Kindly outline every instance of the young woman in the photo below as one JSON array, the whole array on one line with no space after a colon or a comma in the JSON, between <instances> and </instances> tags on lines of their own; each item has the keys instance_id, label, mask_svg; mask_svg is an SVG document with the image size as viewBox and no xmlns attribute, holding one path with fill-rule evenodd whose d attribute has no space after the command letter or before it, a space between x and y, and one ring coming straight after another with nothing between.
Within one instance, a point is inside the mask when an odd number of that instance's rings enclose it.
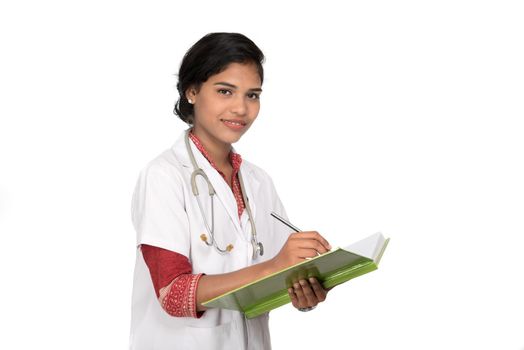
<instances>
[{"instance_id":1,"label":"young woman","mask_svg":"<svg viewBox=\"0 0 524 350\"><path fill-rule=\"evenodd\" d=\"M232 147L251 126L258 115L263 81L263 54L251 40L241 34L231 33L211 33L199 40L185 55L179 70L177 89L180 95L174 111L189 127L170 148L151 161L140 173L132 200L132 219L137 235L137 249L132 308L131 349L270 349L270 343L267 314L248 320L240 312L221 309L205 309L202 302L311 257L327 252L331 247L318 232L293 233L284 225L269 215L273 212L285 217L285 211L271 179L263 170L241 158ZM326 299L326 292L315 278L298 281L288 290L293 306L302 311L309 310Z\"/></svg>"}]
</instances>

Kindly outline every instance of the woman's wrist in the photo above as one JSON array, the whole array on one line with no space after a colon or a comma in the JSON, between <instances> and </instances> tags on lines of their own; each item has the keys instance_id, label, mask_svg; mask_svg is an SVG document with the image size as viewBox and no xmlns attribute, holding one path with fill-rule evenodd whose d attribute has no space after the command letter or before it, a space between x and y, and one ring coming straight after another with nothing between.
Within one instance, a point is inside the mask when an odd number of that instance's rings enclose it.
<instances>
[{"instance_id":1,"label":"woman's wrist","mask_svg":"<svg viewBox=\"0 0 524 350\"><path fill-rule=\"evenodd\" d=\"M263 271L264 277L272 274L279 271L279 269L275 260L275 258L272 258L262 263L263 267Z\"/></svg>"},{"instance_id":2,"label":"woman's wrist","mask_svg":"<svg viewBox=\"0 0 524 350\"><path fill-rule=\"evenodd\" d=\"M200 278L197 290L197 311L205 310L205 308L199 306L199 304L229 291L240 287L246 284L265 277L278 271L276 264L273 258L264 262L257 264L235 271L227 273L214 275L204 275Z\"/></svg>"}]
</instances>

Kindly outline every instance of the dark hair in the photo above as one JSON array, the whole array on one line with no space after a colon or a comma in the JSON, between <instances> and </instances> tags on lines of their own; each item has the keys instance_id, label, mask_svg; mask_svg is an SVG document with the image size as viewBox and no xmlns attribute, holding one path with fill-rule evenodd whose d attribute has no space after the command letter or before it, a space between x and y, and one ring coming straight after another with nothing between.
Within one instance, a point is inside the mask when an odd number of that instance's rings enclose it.
<instances>
[{"instance_id":1,"label":"dark hair","mask_svg":"<svg viewBox=\"0 0 524 350\"><path fill-rule=\"evenodd\" d=\"M257 47L255 43L245 36L238 33L211 33L204 36L189 49L185 55L180 66L178 77L177 89L179 94L179 98L174 107L174 112L180 119L189 124L192 124L194 116L193 105L188 102L185 94L187 89L193 86L198 90L202 83L206 82L210 77L225 70L230 63L255 63L262 83L264 78L262 64L264 60L264 56L261 50Z\"/></svg>"}]
</instances>

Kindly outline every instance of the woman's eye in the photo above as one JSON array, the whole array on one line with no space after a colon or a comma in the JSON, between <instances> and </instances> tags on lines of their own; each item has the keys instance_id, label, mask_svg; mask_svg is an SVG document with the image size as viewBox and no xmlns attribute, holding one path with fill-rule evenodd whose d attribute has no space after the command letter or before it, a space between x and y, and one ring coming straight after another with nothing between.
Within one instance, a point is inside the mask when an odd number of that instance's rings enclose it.
<instances>
[{"instance_id":1,"label":"woman's eye","mask_svg":"<svg viewBox=\"0 0 524 350\"><path fill-rule=\"evenodd\" d=\"M230 95L231 93L231 91L226 89L219 89L218 92L220 94L226 95Z\"/></svg>"},{"instance_id":2,"label":"woman's eye","mask_svg":"<svg viewBox=\"0 0 524 350\"><path fill-rule=\"evenodd\" d=\"M250 93L249 95L248 93L248 98L255 100L255 99L259 99L260 97L260 95L256 93Z\"/></svg>"}]
</instances>

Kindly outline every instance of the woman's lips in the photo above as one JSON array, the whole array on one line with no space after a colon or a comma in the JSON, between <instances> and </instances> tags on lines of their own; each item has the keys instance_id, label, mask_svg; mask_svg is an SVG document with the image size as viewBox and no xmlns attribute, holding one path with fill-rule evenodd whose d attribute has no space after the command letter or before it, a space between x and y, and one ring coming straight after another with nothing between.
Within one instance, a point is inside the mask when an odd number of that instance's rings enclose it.
<instances>
[{"instance_id":1,"label":"woman's lips","mask_svg":"<svg viewBox=\"0 0 524 350\"><path fill-rule=\"evenodd\" d=\"M233 130L236 131L238 131L243 129L246 127L246 123L244 121L236 120L228 120L222 119L221 121L228 127Z\"/></svg>"}]
</instances>

